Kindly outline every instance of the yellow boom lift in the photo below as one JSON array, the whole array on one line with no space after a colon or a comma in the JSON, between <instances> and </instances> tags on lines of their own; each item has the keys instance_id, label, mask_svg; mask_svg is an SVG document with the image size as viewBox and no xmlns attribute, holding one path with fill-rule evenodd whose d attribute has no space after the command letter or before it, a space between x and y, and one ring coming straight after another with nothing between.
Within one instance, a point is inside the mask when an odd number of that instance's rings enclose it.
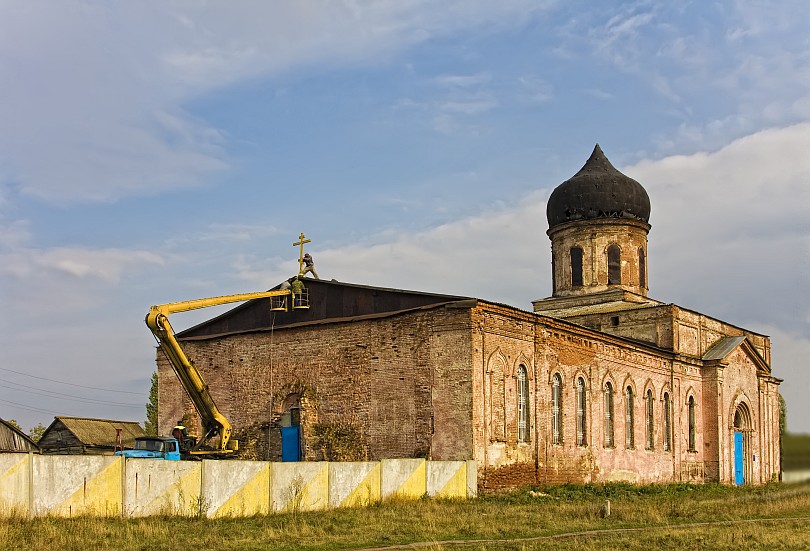
<instances>
[{"instance_id":1,"label":"yellow boom lift","mask_svg":"<svg viewBox=\"0 0 810 551\"><path fill-rule=\"evenodd\" d=\"M232 427L230 423L217 407L201 374L189 359L178 342L168 318L170 314L249 300L269 298L271 310L284 311L290 309L307 309L309 305L307 289L300 283L291 288L260 292L222 296L152 306L145 321L170 363L179 380L191 399L202 421L203 435L190 451L190 455L205 456L224 456L231 455L238 450L238 441L231 439ZM303 258L303 244L307 242L302 232L296 246L301 246L301 258ZM207 442L219 435L219 441L217 447L209 447ZM299 259L299 276L302 271L302 260Z\"/></svg>"}]
</instances>

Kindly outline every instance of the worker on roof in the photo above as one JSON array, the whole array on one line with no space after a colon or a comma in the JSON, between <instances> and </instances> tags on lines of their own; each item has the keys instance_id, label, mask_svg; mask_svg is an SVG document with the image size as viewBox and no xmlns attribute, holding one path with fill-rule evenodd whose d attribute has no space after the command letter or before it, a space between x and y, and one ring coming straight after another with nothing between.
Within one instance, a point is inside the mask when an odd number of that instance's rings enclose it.
<instances>
[{"instance_id":1,"label":"worker on roof","mask_svg":"<svg viewBox=\"0 0 810 551\"><path fill-rule=\"evenodd\" d=\"M320 279L315 269L314 265L314 261L309 253L305 253L303 257L304 267L300 275L302 277L306 274L311 272L315 279Z\"/></svg>"},{"instance_id":2,"label":"worker on roof","mask_svg":"<svg viewBox=\"0 0 810 551\"><path fill-rule=\"evenodd\" d=\"M305 289L303 282L296 276L291 283L291 291L293 295L293 302L294 306L298 307L303 306L303 300L302 295Z\"/></svg>"}]
</instances>

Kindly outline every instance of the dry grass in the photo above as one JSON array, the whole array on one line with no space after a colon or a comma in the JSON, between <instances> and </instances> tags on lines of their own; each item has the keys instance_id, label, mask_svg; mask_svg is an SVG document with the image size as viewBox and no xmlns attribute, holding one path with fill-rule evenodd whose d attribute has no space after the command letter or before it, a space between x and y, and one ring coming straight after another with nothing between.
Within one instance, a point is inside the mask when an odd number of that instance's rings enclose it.
<instances>
[{"instance_id":1,"label":"dry grass","mask_svg":"<svg viewBox=\"0 0 810 551\"><path fill-rule=\"evenodd\" d=\"M567 486L545 490L545 495L523 490L466 501L421 500L416 502L392 502L364 509L345 509L314 513L283 514L241 519L204 520L165 516L144 519L46 518L28 520L21 517L0 521L0 549L46 549L66 551L77 549L122 549L126 550L203 549L344 549L375 548L427 541L423 549L620 549L628 551L664 547L668 551L684 549L810 549L810 485L745 488L676 485L666 486L607 485L603 486ZM602 519L601 510L607 498L611 501L611 516ZM443 543L455 540L475 541L464 545ZM589 530L590 534L566 535ZM729 524L698 524L724 521Z\"/></svg>"}]
</instances>

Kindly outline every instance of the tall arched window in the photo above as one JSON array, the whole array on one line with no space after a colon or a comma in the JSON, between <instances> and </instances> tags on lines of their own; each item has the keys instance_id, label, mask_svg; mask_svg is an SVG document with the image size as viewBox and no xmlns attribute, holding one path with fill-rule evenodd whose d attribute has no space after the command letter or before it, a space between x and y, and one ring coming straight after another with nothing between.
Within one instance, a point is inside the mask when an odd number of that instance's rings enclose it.
<instances>
[{"instance_id":1,"label":"tall arched window","mask_svg":"<svg viewBox=\"0 0 810 551\"><path fill-rule=\"evenodd\" d=\"M607 248L608 266L608 285L621 284L621 252L619 246L614 243Z\"/></svg>"},{"instance_id":2,"label":"tall arched window","mask_svg":"<svg viewBox=\"0 0 810 551\"><path fill-rule=\"evenodd\" d=\"M646 448L650 450L654 449L654 399L652 389L646 391L645 406L646 413L645 417L646 425Z\"/></svg>"},{"instance_id":3,"label":"tall arched window","mask_svg":"<svg viewBox=\"0 0 810 551\"><path fill-rule=\"evenodd\" d=\"M587 446L587 441L586 390L584 378L578 377L576 385L576 396L577 418L577 446Z\"/></svg>"},{"instance_id":4,"label":"tall arched window","mask_svg":"<svg viewBox=\"0 0 810 551\"><path fill-rule=\"evenodd\" d=\"M646 279L646 263L645 254L643 248L639 248L638 252L639 278L639 287L643 288L647 288Z\"/></svg>"},{"instance_id":5,"label":"tall arched window","mask_svg":"<svg viewBox=\"0 0 810 551\"><path fill-rule=\"evenodd\" d=\"M693 396L690 396L688 400L688 451L696 452L696 420L695 401Z\"/></svg>"},{"instance_id":6,"label":"tall arched window","mask_svg":"<svg viewBox=\"0 0 810 551\"><path fill-rule=\"evenodd\" d=\"M666 451L670 451L671 447L671 413L670 394L665 392L663 398L664 414L663 412L664 420L663 426L664 434L663 449Z\"/></svg>"},{"instance_id":7,"label":"tall arched window","mask_svg":"<svg viewBox=\"0 0 810 551\"><path fill-rule=\"evenodd\" d=\"M558 373L553 376L552 391L552 442L555 444L560 444L563 442L562 421L562 379L559 373Z\"/></svg>"},{"instance_id":8,"label":"tall arched window","mask_svg":"<svg viewBox=\"0 0 810 551\"><path fill-rule=\"evenodd\" d=\"M604 401L605 447L611 448L614 447L614 411L613 388L611 382L606 382L604 390Z\"/></svg>"},{"instance_id":9,"label":"tall arched window","mask_svg":"<svg viewBox=\"0 0 810 551\"><path fill-rule=\"evenodd\" d=\"M583 284L583 250L579 247L574 247L570 249L571 273L571 283L573 287L582 286Z\"/></svg>"},{"instance_id":10,"label":"tall arched window","mask_svg":"<svg viewBox=\"0 0 810 551\"><path fill-rule=\"evenodd\" d=\"M523 442L529 441L529 387L527 370L524 365L519 365L517 372L517 397L518 401L517 405L518 417L518 441Z\"/></svg>"},{"instance_id":11,"label":"tall arched window","mask_svg":"<svg viewBox=\"0 0 810 551\"><path fill-rule=\"evenodd\" d=\"M625 390L625 444L627 449L634 449L634 396L632 386L627 386Z\"/></svg>"},{"instance_id":12,"label":"tall arched window","mask_svg":"<svg viewBox=\"0 0 810 551\"><path fill-rule=\"evenodd\" d=\"M555 256L552 251L551 264L552 262L552 294L556 296L557 286L557 280L556 278L557 274Z\"/></svg>"}]
</instances>

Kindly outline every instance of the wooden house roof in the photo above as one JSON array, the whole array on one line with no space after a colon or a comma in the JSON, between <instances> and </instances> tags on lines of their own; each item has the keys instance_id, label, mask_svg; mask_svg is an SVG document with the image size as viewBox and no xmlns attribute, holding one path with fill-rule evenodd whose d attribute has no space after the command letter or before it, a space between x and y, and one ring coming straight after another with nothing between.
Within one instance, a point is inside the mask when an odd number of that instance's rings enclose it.
<instances>
[{"instance_id":1,"label":"wooden house roof","mask_svg":"<svg viewBox=\"0 0 810 551\"><path fill-rule=\"evenodd\" d=\"M107 447L114 448L116 444L117 429L121 428L121 436L124 446L132 445L136 437L146 435L143 429L137 422L61 416L57 416L43 434L42 440L45 440L49 432L66 429L85 446L96 447Z\"/></svg>"},{"instance_id":2,"label":"wooden house roof","mask_svg":"<svg viewBox=\"0 0 810 551\"><path fill-rule=\"evenodd\" d=\"M38 451L38 447L34 441L28 436L4 420L0 419L0 451Z\"/></svg>"}]
</instances>

